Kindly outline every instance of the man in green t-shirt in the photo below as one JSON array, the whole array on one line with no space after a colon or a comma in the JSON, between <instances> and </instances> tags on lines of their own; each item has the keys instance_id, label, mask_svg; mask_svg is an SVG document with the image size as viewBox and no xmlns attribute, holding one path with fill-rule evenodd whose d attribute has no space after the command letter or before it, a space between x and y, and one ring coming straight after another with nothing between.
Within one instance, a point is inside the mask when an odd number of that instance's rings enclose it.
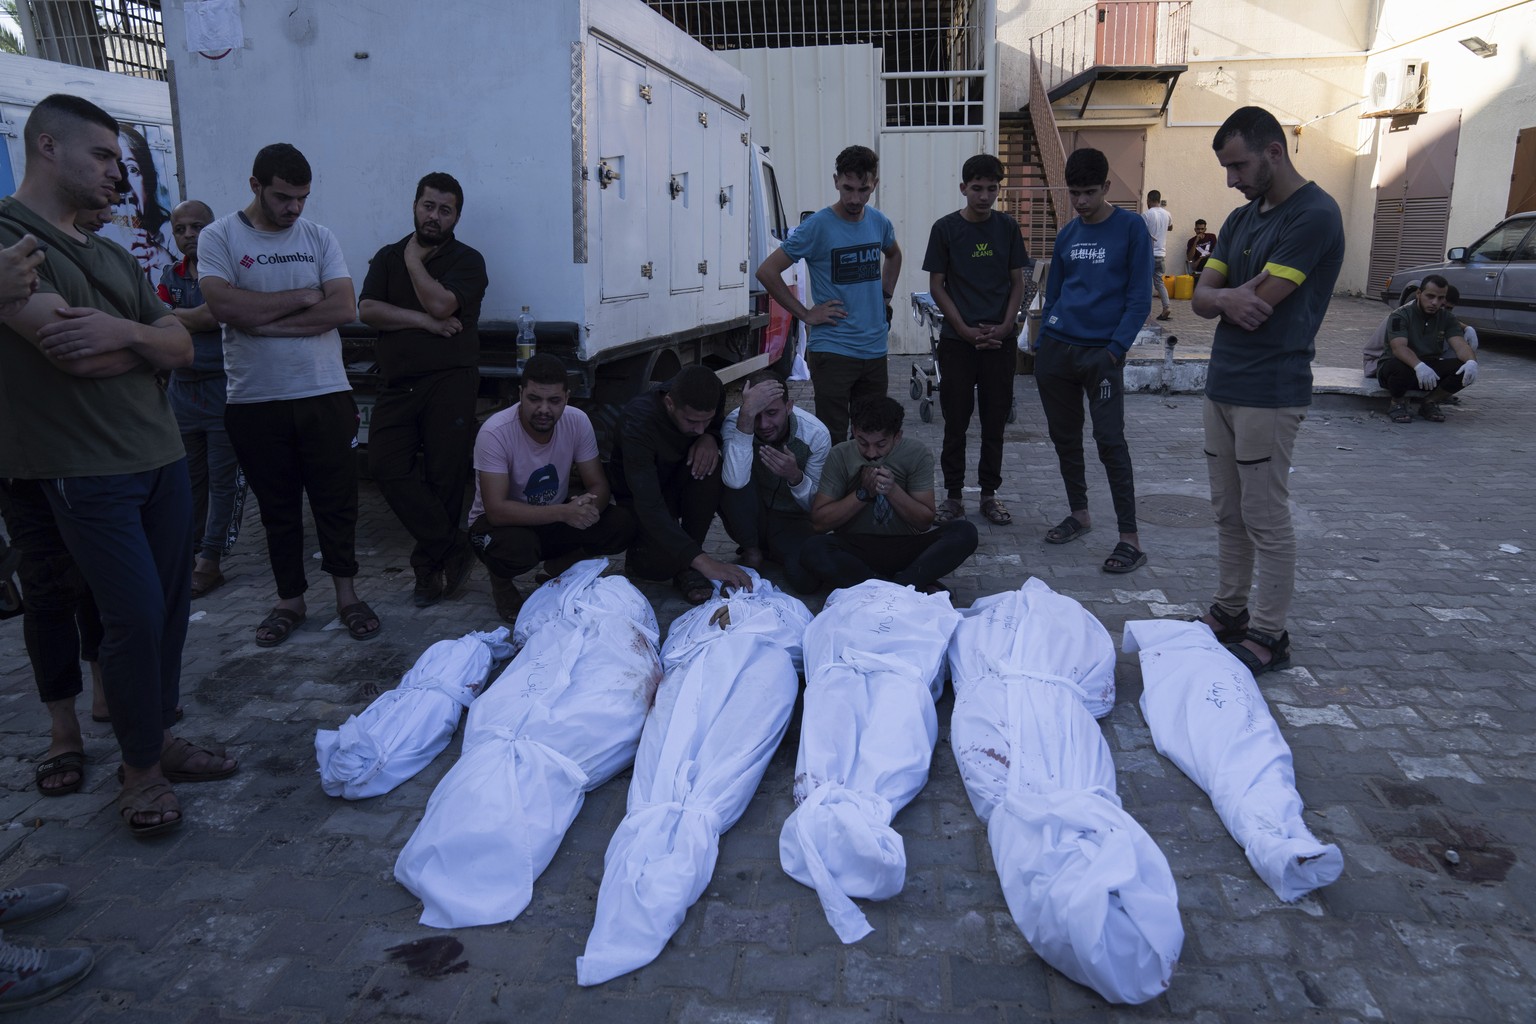
<instances>
[{"instance_id":1,"label":"man in green t-shirt","mask_svg":"<svg viewBox=\"0 0 1536 1024\"><path fill-rule=\"evenodd\" d=\"M116 121L97 106L77 97L57 93L37 103L25 126L26 173L14 196L0 201L0 246L30 234L49 247L36 290L20 308L6 308L0 318L0 479L40 482L59 534L95 598L104 628L100 657L105 692L124 767L118 812L134 836L156 835L179 827L182 813L170 783L228 777L237 762L172 736L189 607L191 504L185 457L177 426L154 373L190 363L193 351L189 334L155 295L136 260L121 247L77 228L79 214L113 203L123 174ZM52 764L53 796L83 781L84 761L72 694L47 698L54 739L38 777Z\"/></svg>"},{"instance_id":2,"label":"man in green t-shirt","mask_svg":"<svg viewBox=\"0 0 1536 1024\"><path fill-rule=\"evenodd\" d=\"M853 439L832 447L811 508L812 529L818 533L801 547L802 569L833 588L849 587L874 577L928 592L946 589L937 581L963 563L977 549L978 535L974 523L958 518L935 526L934 459L921 443L902 437L904 411L900 403L885 395L863 400L852 412Z\"/></svg>"},{"instance_id":3,"label":"man in green t-shirt","mask_svg":"<svg viewBox=\"0 0 1536 1024\"><path fill-rule=\"evenodd\" d=\"M1448 308L1449 283L1442 275L1429 274L1421 282L1413 301L1389 314L1386 330L1386 353L1377 367L1377 378L1390 394L1389 419L1402 425L1412 421L1406 399L1407 391L1416 386L1426 392L1418 414L1433 423L1446 420L1440 403L1476 380L1478 369L1475 353L1465 339L1465 329ZM1442 357L1447 346L1453 356Z\"/></svg>"}]
</instances>

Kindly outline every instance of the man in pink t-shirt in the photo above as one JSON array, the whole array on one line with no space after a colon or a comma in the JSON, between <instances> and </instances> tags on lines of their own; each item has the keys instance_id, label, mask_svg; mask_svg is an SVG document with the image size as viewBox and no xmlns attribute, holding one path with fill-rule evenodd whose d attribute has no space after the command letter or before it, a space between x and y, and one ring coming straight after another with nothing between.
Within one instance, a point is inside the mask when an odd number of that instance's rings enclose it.
<instances>
[{"instance_id":1,"label":"man in pink t-shirt","mask_svg":"<svg viewBox=\"0 0 1536 1024\"><path fill-rule=\"evenodd\" d=\"M554 576L581 558L620 553L628 547L637 529L633 514L610 503L611 491L599 457L594 431L585 412L567 406L569 396L565 367L554 355L537 354L524 365L520 402L486 420L475 443L476 494L469 518L470 541L489 573L498 615L513 623L524 598L512 579L544 561L545 571ZM580 490L573 494L572 472L579 478Z\"/></svg>"}]
</instances>

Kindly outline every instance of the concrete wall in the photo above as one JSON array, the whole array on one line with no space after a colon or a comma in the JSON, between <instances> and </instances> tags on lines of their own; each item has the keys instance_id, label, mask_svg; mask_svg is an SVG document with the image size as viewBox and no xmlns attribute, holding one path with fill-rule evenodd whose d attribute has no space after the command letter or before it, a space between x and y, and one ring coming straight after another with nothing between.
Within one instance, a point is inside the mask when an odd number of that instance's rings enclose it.
<instances>
[{"instance_id":1,"label":"concrete wall","mask_svg":"<svg viewBox=\"0 0 1536 1024\"><path fill-rule=\"evenodd\" d=\"M1372 42L1367 65L1409 57L1426 62L1429 85L1426 106L1429 111L1461 109L1462 120L1446 247L1468 244L1504 216L1517 133L1523 128L1536 127L1536 3L1481 2L1451 6L1426 0L1387 0ZM1356 218L1369 226L1373 181L1363 175L1356 188ZM1475 36L1498 45L1497 55L1480 59L1457 41ZM1386 122L1380 122L1379 131L1387 131Z\"/></svg>"}]
</instances>

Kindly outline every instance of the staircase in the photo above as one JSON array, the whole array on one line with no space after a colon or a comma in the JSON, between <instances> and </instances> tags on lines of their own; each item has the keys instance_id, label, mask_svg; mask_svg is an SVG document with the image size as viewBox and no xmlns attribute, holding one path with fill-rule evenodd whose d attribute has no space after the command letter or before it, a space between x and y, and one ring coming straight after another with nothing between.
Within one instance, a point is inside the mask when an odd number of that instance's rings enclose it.
<instances>
[{"instance_id":1,"label":"staircase","mask_svg":"<svg viewBox=\"0 0 1536 1024\"><path fill-rule=\"evenodd\" d=\"M1037 62L1031 61L1031 101L1022 111L1002 114L999 135L999 154L1008 176L1006 185L1001 189L998 206L1019 221L1027 251L1032 259L1050 262L1057 230L1072 216L1064 175L1065 155L1056 123Z\"/></svg>"}]
</instances>

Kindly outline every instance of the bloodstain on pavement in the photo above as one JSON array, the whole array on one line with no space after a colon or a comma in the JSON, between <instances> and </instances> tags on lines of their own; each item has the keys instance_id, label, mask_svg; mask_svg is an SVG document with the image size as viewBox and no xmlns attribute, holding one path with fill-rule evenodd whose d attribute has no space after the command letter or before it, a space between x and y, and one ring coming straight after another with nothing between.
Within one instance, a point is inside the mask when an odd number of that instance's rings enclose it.
<instances>
[{"instance_id":1,"label":"bloodstain on pavement","mask_svg":"<svg viewBox=\"0 0 1536 1024\"><path fill-rule=\"evenodd\" d=\"M469 964L467 960L456 960L464 950L462 943L452 936L435 936L416 940L391 947L386 950L391 961L403 963L410 973L419 977L433 979L468 970Z\"/></svg>"}]
</instances>

